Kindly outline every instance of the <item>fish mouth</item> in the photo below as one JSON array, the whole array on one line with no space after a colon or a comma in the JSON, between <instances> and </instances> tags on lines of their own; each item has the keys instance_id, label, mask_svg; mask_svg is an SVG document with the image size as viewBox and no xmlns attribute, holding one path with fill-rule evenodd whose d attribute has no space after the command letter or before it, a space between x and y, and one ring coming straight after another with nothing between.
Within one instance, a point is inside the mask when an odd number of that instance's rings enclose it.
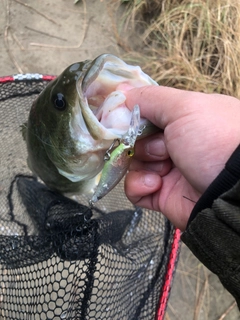
<instances>
[{"instance_id":1,"label":"fish mouth","mask_svg":"<svg viewBox=\"0 0 240 320\"><path fill-rule=\"evenodd\" d=\"M129 65L119 58L110 54L102 54L90 63L90 65L84 76L77 81L77 90L79 97L79 101L81 112L89 132L94 140L109 140L121 138L128 130L131 118L131 112L127 107L125 103L126 99L125 92L132 88L145 86L148 85L156 85L158 84L142 71L140 67Z\"/></svg>"}]
</instances>

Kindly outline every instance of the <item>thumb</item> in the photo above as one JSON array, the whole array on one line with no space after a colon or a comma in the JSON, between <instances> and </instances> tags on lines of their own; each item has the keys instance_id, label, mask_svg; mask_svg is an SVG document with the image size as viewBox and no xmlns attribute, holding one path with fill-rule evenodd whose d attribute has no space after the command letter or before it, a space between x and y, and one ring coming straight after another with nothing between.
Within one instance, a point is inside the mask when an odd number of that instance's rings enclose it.
<instances>
[{"instance_id":1,"label":"thumb","mask_svg":"<svg viewBox=\"0 0 240 320\"><path fill-rule=\"evenodd\" d=\"M181 117L186 110L186 105L184 102L189 99L194 92L186 91L172 88L168 87L158 86L152 86L154 85L137 88L135 88L125 92L126 100L126 105L131 111L135 105L138 104L140 108L141 116L142 117L147 119L154 124L162 129L164 129L170 123L176 120ZM181 108L180 105L185 105L185 108Z\"/></svg>"}]
</instances>

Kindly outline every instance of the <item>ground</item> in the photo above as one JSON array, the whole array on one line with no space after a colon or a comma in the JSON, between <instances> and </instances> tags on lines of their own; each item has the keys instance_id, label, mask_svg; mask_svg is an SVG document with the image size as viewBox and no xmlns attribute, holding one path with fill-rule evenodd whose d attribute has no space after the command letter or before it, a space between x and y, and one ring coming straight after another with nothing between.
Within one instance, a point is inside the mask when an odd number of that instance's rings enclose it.
<instances>
[{"instance_id":1,"label":"ground","mask_svg":"<svg viewBox=\"0 0 240 320\"><path fill-rule=\"evenodd\" d=\"M108 0L91 0L79 1L75 6L73 0L38 1L22 0L2 0L0 14L0 76L4 76L19 73L59 74L66 67L74 62L93 58L102 53L112 53L118 55L122 54L121 48L117 44L114 36L112 23L109 14ZM223 288L217 277L207 270L191 253L186 247L182 246L180 257L165 318L167 320L231 320L239 319L238 310L231 295Z\"/></svg>"}]
</instances>

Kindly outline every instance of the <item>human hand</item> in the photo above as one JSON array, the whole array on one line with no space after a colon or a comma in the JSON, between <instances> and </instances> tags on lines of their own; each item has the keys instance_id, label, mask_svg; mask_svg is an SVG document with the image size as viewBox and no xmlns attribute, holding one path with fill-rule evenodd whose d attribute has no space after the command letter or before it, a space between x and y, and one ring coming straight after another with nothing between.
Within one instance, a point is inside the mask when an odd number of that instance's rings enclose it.
<instances>
[{"instance_id":1,"label":"human hand","mask_svg":"<svg viewBox=\"0 0 240 320\"><path fill-rule=\"evenodd\" d=\"M147 208L162 212L174 225L182 230L186 228L187 222L195 203L224 167L227 161L240 142L240 101L234 97L216 94L207 94L180 90L166 87L149 86L130 90L125 93L127 98L126 103L129 109L133 109L135 103L140 106L141 117L146 118L164 131L137 141L135 148L135 155L125 180L125 193L132 203Z\"/></svg>"}]
</instances>

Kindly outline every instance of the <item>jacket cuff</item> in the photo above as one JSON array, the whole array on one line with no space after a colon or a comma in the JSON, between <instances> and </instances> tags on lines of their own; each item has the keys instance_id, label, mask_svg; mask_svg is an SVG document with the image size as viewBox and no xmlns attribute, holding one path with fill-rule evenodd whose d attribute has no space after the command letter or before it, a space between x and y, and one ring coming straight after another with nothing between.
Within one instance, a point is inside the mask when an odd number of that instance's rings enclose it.
<instances>
[{"instance_id":1,"label":"jacket cuff","mask_svg":"<svg viewBox=\"0 0 240 320\"><path fill-rule=\"evenodd\" d=\"M225 168L213 182L199 200L195 206L190 217L186 231L182 234L181 239L204 265L217 275L224 286L235 298L240 309L240 257L239 253L240 243L240 147L239 145L226 164Z\"/></svg>"},{"instance_id":2,"label":"jacket cuff","mask_svg":"<svg viewBox=\"0 0 240 320\"><path fill-rule=\"evenodd\" d=\"M222 195L214 201L211 208L207 208L200 212L191 223L186 231L182 234L181 239L201 262L210 270L217 275L224 286L234 297L236 299L239 309L240 307L240 256L239 252L240 244L240 180L234 187Z\"/></svg>"},{"instance_id":3,"label":"jacket cuff","mask_svg":"<svg viewBox=\"0 0 240 320\"><path fill-rule=\"evenodd\" d=\"M220 173L217 177L209 186L198 201L194 207L188 221L187 228L195 217L197 216L197 214L206 208L211 208L213 201L217 199L220 195L231 189L240 179L240 144L233 153L227 162L224 169Z\"/></svg>"}]
</instances>

